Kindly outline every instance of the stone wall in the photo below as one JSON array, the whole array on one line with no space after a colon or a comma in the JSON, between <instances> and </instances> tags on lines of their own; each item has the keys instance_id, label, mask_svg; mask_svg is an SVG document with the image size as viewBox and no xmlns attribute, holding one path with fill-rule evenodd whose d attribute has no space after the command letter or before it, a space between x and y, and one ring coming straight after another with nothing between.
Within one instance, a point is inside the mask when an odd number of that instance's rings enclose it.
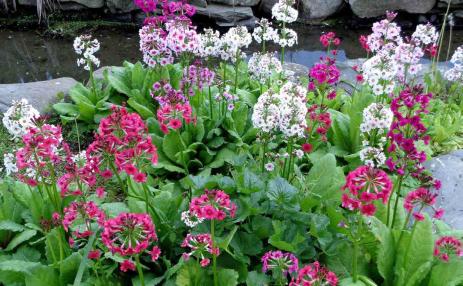
<instances>
[{"instance_id":1,"label":"stone wall","mask_svg":"<svg viewBox=\"0 0 463 286\"><path fill-rule=\"evenodd\" d=\"M403 11L413 14L425 14L431 12L445 11L447 5L450 0L297 0L296 4L300 12L299 21L308 23L319 22L327 18L336 14L352 14L359 18L372 18L384 15L386 10L396 10ZM221 26L231 26L241 24L248 25L252 25L256 19L255 15L270 15L272 7L277 0L191 0L190 2L197 7L198 14L211 19ZM64 11L89 10L94 10L98 9L106 14L140 14L132 0L53 0L56 4L56 8ZM37 6L37 1L44 1L42 0L5 0L8 1L16 1L18 11L28 6ZM456 15L463 15L463 0L452 0L452 9L456 11ZM133 16L132 19L139 19L140 17Z\"/></svg>"}]
</instances>

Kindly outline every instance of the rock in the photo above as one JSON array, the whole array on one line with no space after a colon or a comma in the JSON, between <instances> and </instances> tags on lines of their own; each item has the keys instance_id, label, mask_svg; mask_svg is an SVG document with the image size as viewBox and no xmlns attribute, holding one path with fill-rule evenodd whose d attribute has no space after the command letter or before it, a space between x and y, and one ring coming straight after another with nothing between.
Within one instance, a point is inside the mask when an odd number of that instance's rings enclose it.
<instances>
[{"instance_id":1,"label":"rock","mask_svg":"<svg viewBox=\"0 0 463 286\"><path fill-rule=\"evenodd\" d=\"M463 201L463 150L459 150L449 154L436 157L425 163L426 168L431 171L434 177L442 182L441 194L438 198L437 203L437 207L443 208L446 211L442 220L452 227L458 229L463 229L463 204L460 203Z\"/></svg>"},{"instance_id":2,"label":"rock","mask_svg":"<svg viewBox=\"0 0 463 286\"><path fill-rule=\"evenodd\" d=\"M18 0L17 2L19 5L28 6L37 6L37 0Z\"/></svg>"},{"instance_id":3,"label":"rock","mask_svg":"<svg viewBox=\"0 0 463 286\"><path fill-rule=\"evenodd\" d=\"M285 73L290 72L295 78L306 77L308 74L309 68L305 66L300 64L294 63L285 62L283 65L283 71L284 69Z\"/></svg>"},{"instance_id":4,"label":"rock","mask_svg":"<svg viewBox=\"0 0 463 286\"><path fill-rule=\"evenodd\" d=\"M260 0L210 0L210 2L215 3L227 5L232 6L245 6L250 7L255 6L259 4Z\"/></svg>"},{"instance_id":5,"label":"rock","mask_svg":"<svg viewBox=\"0 0 463 286\"><path fill-rule=\"evenodd\" d=\"M261 2L259 6L259 10L268 15L271 15L271 11L273 6L279 1L277 0L261 0Z\"/></svg>"},{"instance_id":6,"label":"rock","mask_svg":"<svg viewBox=\"0 0 463 286\"><path fill-rule=\"evenodd\" d=\"M65 4L71 3L75 3L80 4L88 8L103 8L105 3L104 0L59 0L59 3L67 3Z\"/></svg>"},{"instance_id":7,"label":"rock","mask_svg":"<svg viewBox=\"0 0 463 286\"><path fill-rule=\"evenodd\" d=\"M106 0L106 5L109 9L111 13L128 13L137 10L138 8L135 4L133 0Z\"/></svg>"},{"instance_id":8,"label":"rock","mask_svg":"<svg viewBox=\"0 0 463 286\"><path fill-rule=\"evenodd\" d=\"M344 2L343 0L333 0L329 1L323 0L302 0L301 3L299 17L302 20L322 20L335 13L343 6Z\"/></svg>"},{"instance_id":9,"label":"rock","mask_svg":"<svg viewBox=\"0 0 463 286\"><path fill-rule=\"evenodd\" d=\"M50 110L49 109L50 105L58 101L57 95L60 93L67 95L70 89L77 84L77 81L71 78L60 78L51 80L35 82L12 84L0 84L0 112L5 112L11 104L12 100L19 100L23 98L27 99L39 112L44 113Z\"/></svg>"},{"instance_id":10,"label":"rock","mask_svg":"<svg viewBox=\"0 0 463 286\"><path fill-rule=\"evenodd\" d=\"M440 0L438 1L441 2L447 6L450 2L451 1L451 6L462 4L463 4L463 0Z\"/></svg>"},{"instance_id":11,"label":"rock","mask_svg":"<svg viewBox=\"0 0 463 286\"><path fill-rule=\"evenodd\" d=\"M399 10L403 10L407 12L412 13L420 14L429 12L436 4L436 0L369 0L348 0L352 10L356 15L362 18L367 18L380 16L385 14L387 10L392 11Z\"/></svg>"},{"instance_id":12,"label":"rock","mask_svg":"<svg viewBox=\"0 0 463 286\"><path fill-rule=\"evenodd\" d=\"M206 0L192 0L188 3L195 6L204 8L208 5Z\"/></svg>"},{"instance_id":13,"label":"rock","mask_svg":"<svg viewBox=\"0 0 463 286\"><path fill-rule=\"evenodd\" d=\"M112 66L104 66L100 68L96 70L95 70L93 74L95 79L102 79L104 78L104 74L105 70L108 70L109 73L111 73L113 69L117 69L122 67Z\"/></svg>"},{"instance_id":14,"label":"rock","mask_svg":"<svg viewBox=\"0 0 463 286\"><path fill-rule=\"evenodd\" d=\"M206 16L215 20L219 24L227 26L233 26L238 24L236 23L246 20L253 19L254 15L252 9L249 7L232 7L224 5L214 4L209 4L206 8L200 7L196 7L198 15Z\"/></svg>"},{"instance_id":15,"label":"rock","mask_svg":"<svg viewBox=\"0 0 463 286\"><path fill-rule=\"evenodd\" d=\"M253 30L255 28L257 19L256 17L254 17L247 19L238 21L236 22L223 22L219 20L216 21L216 24L221 27L227 27L240 26L244 26L248 28L249 30Z\"/></svg>"}]
</instances>

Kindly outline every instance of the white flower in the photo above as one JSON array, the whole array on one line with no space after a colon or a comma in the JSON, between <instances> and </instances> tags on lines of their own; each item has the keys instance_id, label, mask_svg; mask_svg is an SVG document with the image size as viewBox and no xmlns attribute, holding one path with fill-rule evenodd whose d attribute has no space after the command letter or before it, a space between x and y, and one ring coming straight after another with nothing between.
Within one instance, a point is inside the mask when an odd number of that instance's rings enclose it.
<instances>
[{"instance_id":1,"label":"white flower","mask_svg":"<svg viewBox=\"0 0 463 286\"><path fill-rule=\"evenodd\" d=\"M360 154L360 159L365 165L376 168L380 167L385 164L386 158L386 157L382 149L383 148L377 148L368 146L361 150L359 156Z\"/></svg>"},{"instance_id":2,"label":"white flower","mask_svg":"<svg viewBox=\"0 0 463 286\"><path fill-rule=\"evenodd\" d=\"M463 46L461 46L457 48L457 49L454 53L450 61L453 65L454 66L445 73L445 77L450 81L462 81L463 79Z\"/></svg>"},{"instance_id":3,"label":"white flower","mask_svg":"<svg viewBox=\"0 0 463 286\"><path fill-rule=\"evenodd\" d=\"M272 172L273 171L275 167L273 163L266 163L264 167L268 172Z\"/></svg>"},{"instance_id":4,"label":"white flower","mask_svg":"<svg viewBox=\"0 0 463 286\"><path fill-rule=\"evenodd\" d=\"M297 44L298 39L297 34L294 30L288 28L284 28L282 29L281 29L279 37L277 41L275 42L278 44L282 47L291 47Z\"/></svg>"},{"instance_id":5,"label":"white flower","mask_svg":"<svg viewBox=\"0 0 463 286\"><path fill-rule=\"evenodd\" d=\"M259 97L257 103L254 105L252 117L252 122L254 127L266 133L275 132L278 130L279 123L280 119L280 110L281 100L278 95L271 90L268 90Z\"/></svg>"},{"instance_id":6,"label":"white flower","mask_svg":"<svg viewBox=\"0 0 463 286\"><path fill-rule=\"evenodd\" d=\"M4 155L4 164L6 175L10 176L8 175L14 174L18 172L18 169L15 160L15 155L11 153L7 153L5 154Z\"/></svg>"},{"instance_id":7,"label":"white flower","mask_svg":"<svg viewBox=\"0 0 463 286\"><path fill-rule=\"evenodd\" d=\"M423 25L424 24L417 25L415 32L412 35L412 40L416 41L418 45L419 44L425 45L425 46L437 44L436 43L439 37L439 34L434 26L428 23L429 24Z\"/></svg>"},{"instance_id":8,"label":"white flower","mask_svg":"<svg viewBox=\"0 0 463 286\"><path fill-rule=\"evenodd\" d=\"M362 68L365 83L372 87L374 95L378 95L387 94L388 91L392 91L395 85L394 79L397 73L398 65L392 57L381 54L382 55L376 55L372 57L363 63Z\"/></svg>"},{"instance_id":9,"label":"white flower","mask_svg":"<svg viewBox=\"0 0 463 286\"><path fill-rule=\"evenodd\" d=\"M304 156L304 152L301 150L299 149L294 152L294 153L297 158L300 159Z\"/></svg>"},{"instance_id":10,"label":"white flower","mask_svg":"<svg viewBox=\"0 0 463 286\"><path fill-rule=\"evenodd\" d=\"M192 228L201 223L202 223L204 219L202 218L197 217L195 214L191 214L189 211L185 211L181 213L181 219L188 227Z\"/></svg>"},{"instance_id":11,"label":"white flower","mask_svg":"<svg viewBox=\"0 0 463 286\"><path fill-rule=\"evenodd\" d=\"M274 18L278 21L286 23L291 23L296 21L298 16L298 11L291 7L295 4L295 0L279 0L272 8L272 18Z\"/></svg>"},{"instance_id":12,"label":"white flower","mask_svg":"<svg viewBox=\"0 0 463 286\"><path fill-rule=\"evenodd\" d=\"M393 114L389 107L379 103L373 103L363 110L363 121L359 128L363 132L369 133L373 130L377 130L379 129L384 130L388 130L392 124L393 118Z\"/></svg>"},{"instance_id":13,"label":"white flower","mask_svg":"<svg viewBox=\"0 0 463 286\"><path fill-rule=\"evenodd\" d=\"M166 29L168 33L165 38L166 44L168 48L178 55L187 52L191 53L195 53L199 49L200 38L195 29L181 22L174 21L166 23Z\"/></svg>"},{"instance_id":14,"label":"white flower","mask_svg":"<svg viewBox=\"0 0 463 286\"><path fill-rule=\"evenodd\" d=\"M209 28L208 29L204 29L203 33L199 35L199 46L197 52L197 54L201 57L205 58L210 57L215 57L219 56L219 50L221 46L221 41L219 32Z\"/></svg>"},{"instance_id":15,"label":"white flower","mask_svg":"<svg viewBox=\"0 0 463 286\"><path fill-rule=\"evenodd\" d=\"M71 157L72 162L78 166L80 168L84 167L86 165L87 161L86 151L81 151L80 153L76 154Z\"/></svg>"},{"instance_id":16,"label":"white flower","mask_svg":"<svg viewBox=\"0 0 463 286\"><path fill-rule=\"evenodd\" d=\"M92 64L99 68L100 60L93 55L100 50L100 42L96 39L92 39L92 35L82 35L75 38L73 46L76 53L82 57L77 60L77 65L79 66L83 65L85 70L90 70Z\"/></svg>"},{"instance_id":17,"label":"white flower","mask_svg":"<svg viewBox=\"0 0 463 286\"><path fill-rule=\"evenodd\" d=\"M282 73L282 67L281 63L279 59L275 57L273 53L268 53L264 54L258 53L254 53L252 57L249 60L248 65L248 69L251 75L251 78L258 81L262 84L266 84L269 80L273 73Z\"/></svg>"},{"instance_id":18,"label":"white flower","mask_svg":"<svg viewBox=\"0 0 463 286\"><path fill-rule=\"evenodd\" d=\"M245 26L239 26L230 28L222 37L220 42L221 46L219 52L221 59L225 61L229 60L234 63L241 59L244 59L246 56L242 49L248 47L252 41L252 37Z\"/></svg>"},{"instance_id":19,"label":"white flower","mask_svg":"<svg viewBox=\"0 0 463 286\"><path fill-rule=\"evenodd\" d=\"M27 131L31 127L35 127L34 120L38 118L40 115L38 111L30 105L26 99L22 99L18 101L12 101L12 106L4 113L2 121L4 125L8 132L12 135L14 139L22 137Z\"/></svg>"},{"instance_id":20,"label":"white flower","mask_svg":"<svg viewBox=\"0 0 463 286\"><path fill-rule=\"evenodd\" d=\"M269 41L273 41L277 42L279 38L277 30L276 30L271 26L271 22L267 19L263 18L259 21L256 21L257 26L254 30L252 34L253 37L257 43L267 42Z\"/></svg>"}]
</instances>

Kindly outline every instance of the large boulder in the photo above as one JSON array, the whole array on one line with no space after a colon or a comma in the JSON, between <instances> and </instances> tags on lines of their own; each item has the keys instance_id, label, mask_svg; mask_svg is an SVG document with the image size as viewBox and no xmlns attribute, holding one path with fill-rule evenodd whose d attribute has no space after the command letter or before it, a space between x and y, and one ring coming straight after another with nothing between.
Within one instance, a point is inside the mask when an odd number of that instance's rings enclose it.
<instances>
[{"instance_id":1,"label":"large boulder","mask_svg":"<svg viewBox=\"0 0 463 286\"><path fill-rule=\"evenodd\" d=\"M223 26L233 26L244 23L248 23L254 22L255 18L251 7L233 7L224 5L214 4L210 4L205 7L196 7L198 15L206 16L210 18L215 20L218 25Z\"/></svg>"},{"instance_id":2,"label":"large boulder","mask_svg":"<svg viewBox=\"0 0 463 286\"><path fill-rule=\"evenodd\" d=\"M137 10L138 8L135 4L133 0L106 0L106 5L109 9L111 13L128 13Z\"/></svg>"},{"instance_id":3,"label":"large boulder","mask_svg":"<svg viewBox=\"0 0 463 286\"><path fill-rule=\"evenodd\" d=\"M103 0L59 0L59 4L74 4L76 3L81 5L87 8L100 8L104 7L105 1Z\"/></svg>"},{"instance_id":4,"label":"large boulder","mask_svg":"<svg viewBox=\"0 0 463 286\"><path fill-rule=\"evenodd\" d=\"M335 13L340 10L344 3L344 0L332 0L328 1L324 0L302 0L301 3L299 17L300 20L322 20Z\"/></svg>"},{"instance_id":5,"label":"large boulder","mask_svg":"<svg viewBox=\"0 0 463 286\"><path fill-rule=\"evenodd\" d=\"M442 220L454 228L459 229L463 229L463 204L461 203L463 200L463 150L459 150L449 154L436 157L425 163L425 165L432 173L435 178L441 180L442 183L441 194L438 198L437 203L437 207L443 208L446 211Z\"/></svg>"},{"instance_id":6,"label":"large boulder","mask_svg":"<svg viewBox=\"0 0 463 286\"><path fill-rule=\"evenodd\" d=\"M403 10L409 13L413 13L420 14L429 12L436 4L436 0L348 0L352 10L356 15L362 18L366 18L375 17L383 15L388 11Z\"/></svg>"},{"instance_id":7,"label":"large boulder","mask_svg":"<svg viewBox=\"0 0 463 286\"><path fill-rule=\"evenodd\" d=\"M260 0L209 0L209 2L227 5L232 6L246 6L250 7L255 6L258 4L259 4Z\"/></svg>"},{"instance_id":8,"label":"large boulder","mask_svg":"<svg viewBox=\"0 0 463 286\"><path fill-rule=\"evenodd\" d=\"M26 99L41 113L46 113L49 109L50 105L58 101L58 98L64 96L68 95L70 89L76 85L77 81L71 78L59 78L51 80L26 83L8 84L0 84L0 112L5 112L10 107L12 100L19 100L22 98Z\"/></svg>"},{"instance_id":9,"label":"large boulder","mask_svg":"<svg viewBox=\"0 0 463 286\"><path fill-rule=\"evenodd\" d=\"M271 11L273 6L279 1L277 0L263 0L260 2L259 9L259 10L268 15L271 15Z\"/></svg>"}]
</instances>

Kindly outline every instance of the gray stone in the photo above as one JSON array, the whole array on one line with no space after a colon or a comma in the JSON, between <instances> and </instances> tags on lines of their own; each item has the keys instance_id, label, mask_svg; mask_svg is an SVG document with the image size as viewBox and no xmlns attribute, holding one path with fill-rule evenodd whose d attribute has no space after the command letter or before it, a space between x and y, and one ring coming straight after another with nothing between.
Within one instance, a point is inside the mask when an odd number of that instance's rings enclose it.
<instances>
[{"instance_id":1,"label":"gray stone","mask_svg":"<svg viewBox=\"0 0 463 286\"><path fill-rule=\"evenodd\" d=\"M426 168L431 171L434 177L442 182L441 194L436 202L437 206L445 210L443 221L450 225L452 227L458 229L463 229L463 204L461 203L463 200L463 150L459 150L449 154L436 157L425 163Z\"/></svg>"},{"instance_id":2,"label":"gray stone","mask_svg":"<svg viewBox=\"0 0 463 286\"><path fill-rule=\"evenodd\" d=\"M109 9L111 13L128 13L137 10L138 8L135 4L133 0L106 0L106 5Z\"/></svg>"},{"instance_id":3,"label":"gray stone","mask_svg":"<svg viewBox=\"0 0 463 286\"><path fill-rule=\"evenodd\" d=\"M71 3L75 3L80 4L88 8L103 8L105 3L104 0L59 0L59 3L67 3L65 4Z\"/></svg>"},{"instance_id":4,"label":"gray stone","mask_svg":"<svg viewBox=\"0 0 463 286\"><path fill-rule=\"evenodd\" d=\"M303 65L295 63L285 62L283 65L283 69L287 74L288 72L291 73L295 78L306 77L307 77L309 69L309 68Z\"/></svg>"},{"instance_id":5,"label":"gray stone","mask_svg":"<svg viewBox=\"0 0 463 286\"><path fill-rule=\"evenodd\" d=\"M250 7L255 6L259 4L260 0L210 0L210 2L215 3L227 5L232 6L245 6Z\"/></svg>"},{"instance_id":6,"label":"gray stone","mask_svg":"<svg viewBox=\"0 0 463 286\"><path fill-rule=\"evenodd\" d=\"M268 15L271 15L271 10L274 5L274 4L278 2L278 0L262 0L259 6L259 10Z\"/></svg>"},{"instance_id":7,"label":"gray stone","mask_svg":"<svg viewBox=\"0 0 463 286\"><path fill-rule=\"evenodd\" d=\"M216 24L221 27L227 27L240 26L244 26L251 30L252 30L255 28L257 19L256 17L251 17L253 18L250 18L234 22L223 22L219 20L216 20Z\"/></svg>"},{"instance_id":8,"label":"gray stone","mask_svg":"<svg viewBox=\"0 0 463 286\"><path fill-rule=\"evenodd\" d=\"M58 99L57 95L60 93L67 95L70 89L77 84L77 81L71 78L60 78L52 80L26 83L12 84L0 84L0 112L5 112L11 104L12 100L19 100L23 98L27 99L39 112L44 113L48 111L51 104L55 103Z\"/></svg>"},{"instance_id":9,"label":"gray stone","mask_svg":"<svg viewBox=\"0 0 463 286\"><path fill-rule=\"evenodd\" d=\"M301 3L299 17L302 20L322 20L335 13L343 6L344 2L343 0L333 0L329 1L323 0L302 0Z\"/></svg>"},{"instance_id":10,"label":"gray stone","mask_svg":"<svg viewBox=\"0 0 463 286\"><path fill-rule=\"evenodd\" d=\"M104 79L104 73L107 69L110 74L114 69L119 69L122 67L112 66L104 66L100 68L96 70L95 70L93 74L95 79Z\"/></svg>"},{"instance_id":11,"label":"gray stone","mask_svg":"<svg viewBox=\"0 0 463 286\"><path fill-rule=\"evenodd\" d=\"M387 10L392 11L399 10L403 10L410 13L415 13L420 14L429 12L436 4L436 0L348 0L352 10L356 15L362 18L367 18L380 16L385 14Z\"/></svg>"},{"instance_id":12,"label":"gray stone","mask_svg":"<svg viewBox=\"0 0 463 286\"><path fill-rule=\"evenodd\" d=\"M463 4L463 0L439 0L439 2L443 3L443 5L444 3L446 7L450 2L451 1L451 6L462 4Z\"/></svg>"},{"instance_id":13,"label":"gray stone","mask_svg":"<svg viewBox=\"0 0 463 286\"><path fill-rule=\"evenodd\" d=\"M239 22L244 20L248 20L254 18L253 12L250 7L232 7L224 5L214 4L209 4L206 8L200 7L196 7L198 15L202 15L214 19L218 23L225 25L231 26L235 25Z\"/></svg>"},{"instance_id":14,"label":"gray stone","mask_svg":"<svg viewBox=\"0 0 463 286\"><path fill-rule=\"evenodd\" d=\"M18 0L17 2L19 5L28 6L37 6L37 0Z\"/></svg>"},{"instance_id":15,"label":"gray stone","mask_svg":"<svg viewBox=\"0 0 463 286\"><path fill-rule=\"evenodd\" d=\"M195 6L204 8L207 7L208 4L206 0L192 0L188 3Z\"/></svg>"}]
</instances>

